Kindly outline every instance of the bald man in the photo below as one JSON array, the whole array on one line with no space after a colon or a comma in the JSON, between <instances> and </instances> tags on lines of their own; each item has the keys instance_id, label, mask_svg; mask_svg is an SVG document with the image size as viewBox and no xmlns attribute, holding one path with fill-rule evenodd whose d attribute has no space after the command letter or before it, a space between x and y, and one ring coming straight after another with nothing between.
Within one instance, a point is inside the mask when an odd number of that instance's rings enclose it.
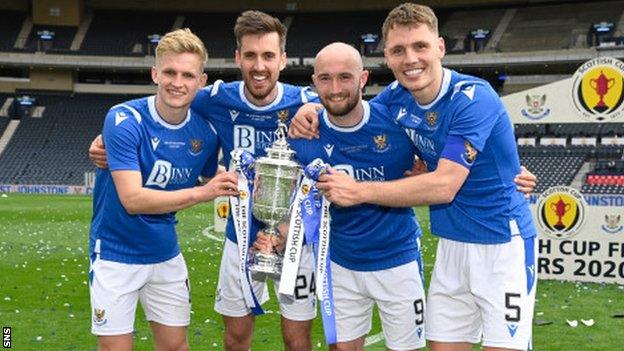
<instances>
[{"instance_id":1,"label":"bald man","mask_svg":"<svg viewBox=\"0 0 624 351\"><path fill-rule=\"evenodd\" d=\"M331 224L330 257L338 344L329 346L331 350L363 350L365 336L371 329L373 305L377 305L382 323L387 348L393 350L414 350L424 347L424 293L419 245L421 232L411 208L394 208L364 204L356 207L342 208L334 205L330 206ZM368 72L364 70L360 55L355 49L345 43L333 43L322 49L317 55L312 78L324 109L318 114L320 138L310 141L302 139L293 140L291 144L301 164L307 164L318 157L333 166L329 172L361 181L383 181L401 178L413 165L415 147L404 131L393 122L386 107L362 100L362 90L368 78Z\"/></svg>"}]
</instances>

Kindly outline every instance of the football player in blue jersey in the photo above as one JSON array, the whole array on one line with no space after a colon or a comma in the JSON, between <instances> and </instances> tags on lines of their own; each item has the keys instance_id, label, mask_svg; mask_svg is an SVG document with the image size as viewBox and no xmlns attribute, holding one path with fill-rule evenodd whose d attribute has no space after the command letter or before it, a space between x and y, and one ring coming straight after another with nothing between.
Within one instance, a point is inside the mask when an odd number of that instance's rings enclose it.
<instances>
[{"instance_id":1,"label":"football player in blue jersey","mask_svg":"<svg viewBox=\"0 0 624 351\"><path fill-rule=\"evenodd\" d=\"M366 335L371 331L373 308L376 304L381 320L386 346L390 350L416 350L425 346L424 322L425 300L419 244L421 232L414 213L410 207L398 208L367 204L348 208L332 205L330 209L331 223L330 253L337 343L329 346L331 350L363 350ZM360 181L384 181L402 178L405 172L412 168L416 149L404 130L386 116L390 113L384 105L362 100L362 90L368 78L368 71L363 70L361 55L350 44L334 43L325 47L316 55L313 80L324 109L319 115L320 139L310 140L299 139L290 141L298 159L304 166L318 157L347 176Z\"/></svg>"},{"instance_id":2,"label":"football player in blue jersey","mask_svg":"<svg viewBox=\"0 0 624 351\"><path fill-rule=\"evenodd\" d=\"M318 97L307 88L280 83L278 79L280 72L286 65L285 43L286 39L286 27L276 18L258 11L245 11L238 17L234 30L237 43L235 59L244 80L227 83L219 81L200 91L191 106L199 115L212 123L216 130L223 150L225 165L229 164L231 151L237 148L245 149L258 157L265 155L265 150L274 140L278 120L288 121L301 105L310 101L318 101ZM244 289L252 289L260 304L268 299L265 282L253 281L249 284L243 284L238 273L239 253L231 214L226 229L226 237L216 296L215 310L222 314L225 326L224 345L226 350L249 350L251 343L255 321L255 315L244 299ZM312 251L306 247L303 252L302 261L298 276L298 292L294 298L284 295L278 296L280 306L282 333L286 350L311 350L311 329L316 313L313 278L314 272ZM90 159L99 167L106 167L106 155L100 142L96 137L89 150ZM249 241L254 242L257 230L265 226L253 218Z\"/></svg>"},{"instance_id":3,"label":"football player in blue jersey","mask_svg":"<svg viewBox=\"0 0 624 351\"><path fill-rule=\"evenodd\" d=\"M155 96L128 101L111 108L105 119L102 135L107 148L109 169L98 169L94 192L94 210L90 234L90 293L92 309L92 333L98 336L99 350L132 350L132 335L137 302L140 300L154 335L155 348L159 350L188 350L186 329L190 321L190 293L187 268L179 248L175 226L175 212L198 203L209 201L218 196L237 195L237 177L234 173L221 172L216 175L219 143L213 127L203 119L197 117L190 106L197 92L206 82L203 66L207 55L202 41L187 29L180 29L164 35L156 49L156 62L150 73L158 88ZM202 186L194 186L199 175L213 178Z\"/></svg>"},{"instance_id":4,"label":"football player in blue jersey","mask_svg":"<svg viewBox=\"0 0 624 351\"><path fill-rule=\"evenodd\" d=\"M525 350L531 348L532 323L536 285L536 232L527 202L517 190L513 179L521 169L511 122L499 97L487 82L443 68L440 62L445 53L444 42L438 35L437 18L429 7L406 2L392 10L383 24L384 56L397 81L386 88L374 101L385 104L390 110L392 117L406 129L427 165L428 173L389 182L358 182L338 172L324 176L319 184L333 203L346 206L368 203L394 207L430 204L431 232L440 237L428 296L426 333L431 350L471 350L474 343L482 342L484 350Z\"/></svg>"}]
</instances>

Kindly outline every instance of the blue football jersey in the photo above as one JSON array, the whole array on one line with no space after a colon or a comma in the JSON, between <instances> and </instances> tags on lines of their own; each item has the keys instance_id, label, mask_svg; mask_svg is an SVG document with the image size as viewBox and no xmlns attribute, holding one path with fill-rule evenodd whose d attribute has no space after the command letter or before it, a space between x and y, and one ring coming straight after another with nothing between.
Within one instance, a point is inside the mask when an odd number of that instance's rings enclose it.
<instances>
[{"instance_id":1,"label":"blue football jersey","mask_svg":"<svg viewBox=\"0 0 624 351\"><path fill-rule=\"evenodd\" d=\"M307 102L318 102L318 96L307 87L299 87L277 82L278 93L275 100L270 104L263 106L257 106L248 101L244 93L244 83L240 81L225 83L219 80L212 85L200 90L194 101L192 106L195 112L215 126L223 151L224 164L228 166L230 162L230 152L235 149L241 148L251 153L257 158L265 156L265 149L271 146L274 140L278 121L289 122L299 108ZM250 242L255 241L257 231L265 226L253 217L250 233ZM232 242L237 243L236 235L230 214L226 228L226 235Z\"/></svg>"},{"instance_id":2,"label":"blue football jersey","mask_svg":"<svg viewBox=\"0 0 624 351\"><path fill-rule=\"evenodd\" d=\"M143 187L159 190L171 191L194 186L200 174L206 176L213 176L217 168L219 143L214 128L201 118L197 118L191 109L185 120L180 124L172 125L164 121L155 109L155 96L130 101L112 107L106 116L102 133L108 157L109 169L97 171L94 193L93 215L90 236L90 253L99 253L102 259L131 264L147 264L163 262L180 254L175 227L176 222L175 213L155 215L130 215L122 206L111 175L111 171L126 170L141 171Z\"/></svg>"},{"instance_id":3,"label":"blue football jersey","mask_svg":"<svg viewBox=\"0 0 624 351\"><path fill-rule=\"evenodd\" d=\"M320 138L310 141L302 139L290 141L299 162L306 165L316 158L320 158L334 168L345 172L358 181L381 181L392 180L404 177L404 172L413 166L415 147L403 129L388 117L389 110L383 105L363 101L365 113L363 119L358 125L348 128L340 128L329 121L325 110L319 114L319 124ZM331 238L330 242L331 260L346 268L358 271L371 271L392 268L416 260L419 256L417 238L422 235L412 208L393 208L368 204L343 208L335 205L330 206L331 224Z\"/></svg>"},{"instance_id":4,"label":"blue football jersey","mask_svg":"<svg viewBox=\"0 0 624 351\"><path fill-rule=\"evenodd\" d=\"M536 232L528 205L522 194L516 190L514 178L520 171L520 164L511 121L499 97L487 82L481 79L444 69L442 88L435 100L426 106L419 105L410 92L395 81L373 100L384 104L391 110L391 116L406 129L430 171L435 170L441 157L448 159L469 168L469 175L452 202L448 204L430 206L431 229L433 233L442 237L463 242L491 244L509 242L512 235L520 234L524 237L534 236Z\"/></svg>"}]
</instances>

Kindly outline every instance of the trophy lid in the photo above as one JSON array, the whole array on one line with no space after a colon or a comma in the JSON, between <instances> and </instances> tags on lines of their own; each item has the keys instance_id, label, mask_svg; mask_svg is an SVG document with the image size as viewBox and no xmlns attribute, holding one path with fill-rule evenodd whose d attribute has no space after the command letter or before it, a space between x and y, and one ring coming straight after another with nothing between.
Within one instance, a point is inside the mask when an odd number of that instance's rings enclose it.
<instances>
[{"instance_id":1,"label":"trophy lid","mask_svg":"<svg viewBox=\"0 0 624 351\"><path fill-rule=\"evenodd\" d=\"M287 127L283 122L278 122L278 128L275 133L277 139L272 143L271 147L265 149L267 155L266 157L273 160L278 160L291 161L295 154L295 151L291 149L288 143L286 138L287 134Z\"/></svg>"}]
</instances>

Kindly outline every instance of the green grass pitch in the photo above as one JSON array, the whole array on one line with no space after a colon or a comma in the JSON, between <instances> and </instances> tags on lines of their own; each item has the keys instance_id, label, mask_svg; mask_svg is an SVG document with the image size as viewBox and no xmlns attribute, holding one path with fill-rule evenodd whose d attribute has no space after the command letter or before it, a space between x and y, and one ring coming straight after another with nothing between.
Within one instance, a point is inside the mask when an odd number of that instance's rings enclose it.
<instances>
[{"instance_id":1,"label":"green grass pitch","mask_svg":"<svg viewBox=\"0 0 624 351\"><path fill-rule=\"evenodd\" d=\"M12 348L16 350L96 350L96 338L90 334L90 310L88 292L88 232L91 213L91 197L82 196L23 195L9 194L0 198L0 326L12 326ZM539 281L534 320L547 323L534 326L534 350L614 350L624 346L624 318L613 318L624 313L624 291L623 286L549 281ZM211 233L212 217L212 204L207 204L179 212L179 240L189 268L192 290L193 307L192 322L188 332L191 348L198 350L221 350L223 327L220 316L212 310L221 252L222 242L210 238L204 233ZM279 315L274 296L266 306L267 315L258 318L252 350L282 350L282 345L279 330ZM425 232L423 239L423 254L427 277L433 265L436 239L429 234L426 208L417 211ZM135 350L152 350L152 340L147 323L140 308L136 318ZM366 350L385 350L379 324L376 318ZM327 349L323 341L322 328L319 317L315 322L313 333L314 350ZM593 319L595 323L591 328L580 323L581 319ZM575 328L568 326L566 319L579 321L579 326Z\"/></svg>"}]
</instances>

